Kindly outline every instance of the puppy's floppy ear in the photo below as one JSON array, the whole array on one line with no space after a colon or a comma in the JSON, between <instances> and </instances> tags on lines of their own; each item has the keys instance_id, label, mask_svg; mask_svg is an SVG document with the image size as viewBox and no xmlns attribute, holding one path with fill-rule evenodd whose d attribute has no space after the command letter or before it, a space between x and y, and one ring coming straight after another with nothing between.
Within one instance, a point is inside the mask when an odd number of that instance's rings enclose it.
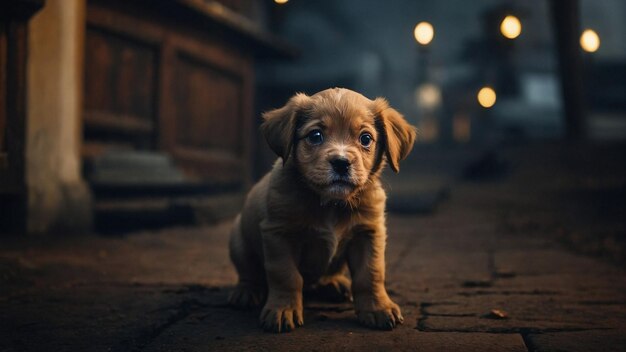
<instances>
[{"instance_id":1,"label":"puppy's floppy ear","mask_svg":"<svg viewBox=\"0 0 626 352\"><path fill-rule=\"evenodd\" d=\"M289 100L285 106L264 113L263 116L264 121L261 126L261 130L267 142L272 150L283 159L283 164L288 160L295 138L295 133L297 126L298 115L309 105L311 98L302 93L298 93Z\"/></svg>"},{"instance_id":2,"label":"puppy's floppy ear","mask_svg":"<svg viewBox=\"0 0 626 352\"><path fill-rule=\"evenodd\" d=\"M382 139L384 145L386 158L392 169L397 173L399 170L399 162L404 159L408 155L412 148L416 137L416 129L406 121L402 115L394 109L390 107L386 100L382 98L378 98L373 101L373 106L372 110L376 119L376 123L383 137Z\"/></svg>"}]
</instances>

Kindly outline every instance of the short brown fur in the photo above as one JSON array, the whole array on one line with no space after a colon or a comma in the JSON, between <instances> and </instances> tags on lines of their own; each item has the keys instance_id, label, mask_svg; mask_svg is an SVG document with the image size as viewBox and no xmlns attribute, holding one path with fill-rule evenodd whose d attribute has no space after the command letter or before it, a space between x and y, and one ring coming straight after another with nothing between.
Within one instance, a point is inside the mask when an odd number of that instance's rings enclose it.
<instances>
[{"instance_id":1,"label":"short brown fur","mask_svg":"<svg viewBox=\"0 0 626 352\"><path fill-rule=\"evenodd\" d=\"M303 290L309 287L324 285L343 292L352 291L357 319L366 326L383 329L391 329L403 321L400 309L389 297L384 287L386 230L384 213L386 196L379 179L382 168L386 161L396 173L400 162L411 151L415 138L415 129L383 99L370 100L355 92L334 87L311 96L296 94L284 107L265 113L262 131L272 149L280 158L269 172L250 191L241 214L236 218L230 242L230 253L239 275L239 281L230 298L231 304L242 307L258 305L266 301L259 320L265 330L279 332L290 331L303 324ZM338 159L344 160L348 171L340 176L333 162ZM324 137L320 144L309 136L317 131ZM366 147L362 141L363 134L369 134L373 141ZM352 282L345 275L346 267L350 270Z\"/></svg>"}]
</instances>

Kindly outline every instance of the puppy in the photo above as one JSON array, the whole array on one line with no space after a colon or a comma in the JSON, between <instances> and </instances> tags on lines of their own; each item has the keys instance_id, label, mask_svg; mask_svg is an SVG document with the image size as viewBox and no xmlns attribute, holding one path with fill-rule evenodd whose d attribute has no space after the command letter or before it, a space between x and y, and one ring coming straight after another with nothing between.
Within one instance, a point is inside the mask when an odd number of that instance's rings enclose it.
<instances>
[{"instance_id":1,"label":"puppy","mask_svg":"<svg viewBox=\"0 0 626 352\"><path fill-rule=\"evenodd\" d=\"M379 179L382 169L387 162L396 173L399 169L399 161L405 158L412 148L416 134L415 129L382 98L371 100L351 90L336 88L325 90L311 96L296 94L284 107L265 113L261 129L271 149L280 157L269 172L250 190L241 214L236 218L230 240L230 255L239 275L239 282L230 297L230 304L240 307L258 306L265 301L260 317L260 324L266 331L287 332L303 324L303 289L316 285L331 286L342 292L352 291L357 319L366 326L390 330L403 321L400 308L389 297L385 288L385 262L384 255L386 242L385 205L386 196ZM352 282L345 274L348 267Z\"/></svg>"}]
</instances>

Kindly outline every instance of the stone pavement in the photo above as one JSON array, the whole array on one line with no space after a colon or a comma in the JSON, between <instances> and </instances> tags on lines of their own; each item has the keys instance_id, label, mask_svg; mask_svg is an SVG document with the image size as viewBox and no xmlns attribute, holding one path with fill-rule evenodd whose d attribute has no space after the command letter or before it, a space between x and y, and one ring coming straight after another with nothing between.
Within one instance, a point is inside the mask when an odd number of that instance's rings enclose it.
<instances>
[{"instance_id":1,"label":"stone pavement","mask_svg":"<svg viewBox=\"0 0 626 352\"><path fill-rule=\"evenodd\" d=\"M432 215L391 215L388 221L387 286L391 296L402 308L406 323L393 331L373 331L358 325L350 304L333 304L311 301L305 303L305 325L292 333L276 335L263 332L257 325L259 310L237 311L226 306L226 298L235 281L235 272L228 259L227 242L229 223L197 228L175 228L120 237L45 238L4 241L0 251L0 351L288 351L381 350L466 351L626 351L626 272L612 260L587 256L562 240L562 232L573 233L572 226L593 232L596 217L570 211L571 192L597 188L599 183L624 188L624 175L615 172L575 173L553 161L563 159L560 149L547 154L531 150L504 152L502 158L515 165L509 176L499 181L454 183L448 199ZM604 218L602 230L623 231L624 218Z\"/></svg>"}]
</instances>

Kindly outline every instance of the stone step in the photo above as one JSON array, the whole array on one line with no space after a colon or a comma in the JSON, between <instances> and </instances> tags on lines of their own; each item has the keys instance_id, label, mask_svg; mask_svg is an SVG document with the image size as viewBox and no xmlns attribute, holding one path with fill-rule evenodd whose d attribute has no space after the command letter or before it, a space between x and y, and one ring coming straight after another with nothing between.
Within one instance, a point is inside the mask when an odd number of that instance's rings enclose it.
<instances>
[{"instance_id":1,"label":"stone step","mask_svg":"<svg viewBox=\"0 0 626 352\"><path fill-rule=\"evenodd\" d=\"M95 216L95 227L97 232L107 234L117 234L142 229L157 228L180 225L214 224L237 214L240 210L244 200L244 195L240 193L230 194L210 196L182 197L156 197L134 198L96 201L94 206Z\"/></svg>"},{"instance_id":2,"label":"stone step","mask_svg":"<svg viewBox=\"0 0 626 352\"><path fill-rule=\"evenodd\" d=\"M88 179L93 184L117 185L146 184L185 184L190 182L181 171L176 166L168 154L150 151L122 150L111 150L91 160L89 167Z\"/></svg>"},{"instance_id":3,"label":"stone step","mask_svg":"<svg viewBox=\"0 0 626 352\"><path fill-rule=\"evenodd\" d=\"M113 150L92 159L87 166L87 176L94 198L94 214L96 231L103 233L116 233L135 230L176 225L189 225L203 223L213 223L225 217L234 215L240 208L243 201L240 184L217 184L201 180L191 180L178 168L167 154L153 151Z\"/></svg>"}]
</instances>

